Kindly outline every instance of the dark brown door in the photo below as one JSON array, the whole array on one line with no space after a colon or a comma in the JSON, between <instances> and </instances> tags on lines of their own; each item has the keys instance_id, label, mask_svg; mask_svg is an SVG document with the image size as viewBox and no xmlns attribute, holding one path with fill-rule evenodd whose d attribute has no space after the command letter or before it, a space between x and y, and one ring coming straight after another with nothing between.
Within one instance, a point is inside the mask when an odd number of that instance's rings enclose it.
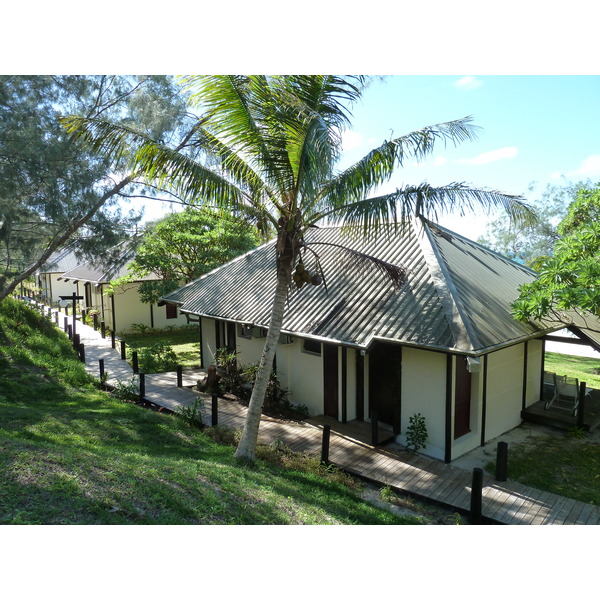
<instances>
[{"instance_id":1,"label":"dark brown door","mask_svg":"<svg viewBox=\"0 0 600 600\"><path fill-rule=\"evenodd\" d=\"M455 383L455 410L454 433L454 440L470 432L471 390L471 374L468 370L466 357L456 356Z\"/></svg>"},{"instance_id":2,"label":"dark brown door","mask_svg":"<svg viewBox=\"0 0 600 600\"><path fill-rule=\"evenodd\" d=\"M323 370L324 392L324 415L338 419L338 347L334 345L322 344L323 356Z\"/></svg>"},{"instance_id":3,"label":"dark brown door","mask_svg":"<svg viewBox=\"0 0 600 600\"><path fill-rule=\"evenodd\" d=\"M393 344L375 343L369 353L369 408L370 412L376 409L378 421L394 426L395 431L399 430L401 390L401 370L402 366L401 347Z\"/></svg>"}]
</instances>

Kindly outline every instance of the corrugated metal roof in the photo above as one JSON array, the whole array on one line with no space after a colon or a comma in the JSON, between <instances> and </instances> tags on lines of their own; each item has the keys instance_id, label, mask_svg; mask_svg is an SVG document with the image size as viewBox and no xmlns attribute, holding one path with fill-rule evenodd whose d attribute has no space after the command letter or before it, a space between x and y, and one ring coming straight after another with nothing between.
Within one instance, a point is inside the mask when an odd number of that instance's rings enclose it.
<instances>
[{"instance_id":1,"label":"corrugated metal roof","mask_svg":"<svg viewBox=\"0 0 600 600\"><path fill-rule=\"evenodd\" d=\"M77 257L74 249L67 247L67 248L56 251L49 257L47 261L40 269L39 273L63 273L74 268L80 264L80 261Z\"/></svg>"},{"instance_id":2,"label":"corrugated metal roof","mask_svg":"<svg viewBox=\"0 0 600 600\"><path fill-rule=\"evenodd\" d=\"M534 279L534 272L442 227L419 219L402 230L387 228L376 237L347 236L339 227L310 229L304 239L320 257L328 287L308 285L290 290L283 326L284 332L306 337L316 337L365 348L375 339L384 339L421 347L475 354L490 348L537 336L559 326L517 322L511 317L510 304L517 298L519 286ZM166 296L165 300L179 304L183 312L268 327L275 284L275 247L272 241L236 259ZM375 268L356 269L343 250L318 243L340 244L394 264L403 266L410 271L407 281L399 293ZM304 262L311 271L312 261L308 252Z\"/></svg>"},{"instance_id":3,"label":"corrugated metal roof","mask_svg":"<svg viewBox=\"0 0 600 600\"><path fill-rule=\"evenodd\" d=\"M101 259L94 260L90 260L83 262L79 261L75 266L65 270L60 277L66 279L90 282L96 284L109 282L124 276L129 275L129 268L135 256L135 249L130 247L126 241L123 245L123 250L118 260L114 263L110 264ZM144 277L136 277L136 281L158 280L158 276L152 274Z\"/></svg>"}]
</instances>

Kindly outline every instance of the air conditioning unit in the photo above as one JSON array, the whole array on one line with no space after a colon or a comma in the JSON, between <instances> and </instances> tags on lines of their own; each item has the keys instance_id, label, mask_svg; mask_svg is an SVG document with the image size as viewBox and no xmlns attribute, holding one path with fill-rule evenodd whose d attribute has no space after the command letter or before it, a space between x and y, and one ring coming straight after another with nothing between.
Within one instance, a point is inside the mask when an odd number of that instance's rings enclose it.
<instances>
[{"instance_id":1,"label":"air conditioning unit","mask_svg":"<svg viewBox=\"0 0 600 600\"><path fill-rule=\"evenodd\" d=\"M283 345L287 345L291 344L295 341L294 340L293 336L286 334L281 334L279 338L279 344Z\"/></svg>"},{"instance_id":2,"label":"air conditioning unit","mask_svg":"<svg viewBox=\"0 0 600 600\"><path fill-rule=\"evenodd\" d=\"M262 338L266 337L266 330L260 327L253 326L249 324L242 324L240 334L245 337Z\"/></svg>"},{"instance_id":3,"label":"air conditioning unit","mask_svg":"<svg viewBox=\"0 0 600 600\"><path fill-rule=\"evenodd\" d=\"M471 357L467 357L467 368L468 372L472 373L476 373L480 372L481 366L481 362L480 358Z\"/></svg>"}]
</instances>

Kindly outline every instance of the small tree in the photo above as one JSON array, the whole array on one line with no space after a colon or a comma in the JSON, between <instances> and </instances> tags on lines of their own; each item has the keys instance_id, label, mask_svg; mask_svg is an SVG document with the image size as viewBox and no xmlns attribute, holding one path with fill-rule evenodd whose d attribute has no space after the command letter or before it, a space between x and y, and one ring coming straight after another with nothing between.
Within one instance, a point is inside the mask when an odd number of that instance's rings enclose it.
<instances>
[{"instance_id":1,"label":"small tree","mask_svg":"<svg viewBox=\"0 0 600 600\"><path fill-rule=\"evenodd\" d=\"M245 220L226 212L205 208L188 207L184 211L170 215L151 227L143 237L129 270L136 276L141 277L154 273L162 278L158 281L143 281L140 286L140 295L143 302L155 303L165 294L213 269L254 248L260 242L256 228Z\"/></svg>"},{"instance_id":2,"label":"small tree","mask_svg":"<svg viewBox=\"0 0 600 600\"><path fill-rule=\"evenodd\" d=\"M521 287L519 297L513 305L513 314L520 320L551 318L569 325L571 321L567 313L573 311L585 319L585 313L590 313L600 318L600 184L593 188L580 188L566 215L557 230L562 236L554 247L553 255L542 263L536 281ZM595 326L589 324L589 329L598 330Z\"/></svg>"}]
</instances>

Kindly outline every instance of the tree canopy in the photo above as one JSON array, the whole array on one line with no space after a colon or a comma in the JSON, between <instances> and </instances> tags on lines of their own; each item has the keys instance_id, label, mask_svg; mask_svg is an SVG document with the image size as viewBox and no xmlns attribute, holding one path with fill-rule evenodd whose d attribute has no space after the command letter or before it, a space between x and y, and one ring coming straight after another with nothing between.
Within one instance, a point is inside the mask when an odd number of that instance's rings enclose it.
<instances>
[{"instance_id":1,"label":"tree canopy","mask_svg":"<svg viewBox=\"0 0 600 600\"><path fill-rule=\"evenodd\" d=\"M530 217L532 212L520 198L492 190L475 189L457 181L438 188L425 183L382 194L377 191L405 161L427 157L438 144L456 144L476 138L477 130L469 117L431 126L383 142L352 166L342 170L336 168L341 155L341 133L351 125L351 106L361 98L366 81L364 77L290 75L286 76L199 76L187 78L185 83L199 118L177 149L127 127L118 127L99 119L73 116L64 121L69 130L102 155L117 161L128 161L132 171L143 173L148 180L194 202L245 215L258 223L271 225L277 236L273 302L269 327L249 407L247 421L235 456L253 461L262 406L280 332L293 269L302 260L318 260L318 249L305 243L304 231L323 222L359 226L367 236L377 234L379 224L392 221L398 224L416 214L435 219L446 211L462 212L479 207L503 208L514 217ZM401 266L387 265L385 272L401 284L407 272ZM190 156L190 150L198 150L197 156Z\"/></svg>"},{"instance_id":2,"label":"tree canopy","mask_svg":"<svg viewBox=\"0 0 600 600\"><path fill-rule=\"evenodd\" d=\"M129 268L134 277L143 277L150 274L160 275L161 280L142 281L139 290L142 302L155 303L164 295L257 246L260 240L257 230L245 220L228 213L221 212L208 208L188 207L181 212L173 213L152 226L144 233L134 259Z\"/></svg>"},{"instance_id":3,"label":"tree canopy","mask_svg":"<svg viewBox=\"0 0 600 600\"><path fill-rule=\"evenodd\" d=\"M136 225L140 215L124 212L116 203L128 194L143 192L143 187L133 185L135 173L123 173L122 165L91 151L67 134L58 118L73 112L122 124L167 142L185 118L186 103L170 78L149 76L0 76L0 301L24 279L35 272L55 250L73 241L78 250L91 254L106 253Z\"/></svg>"},{"instance_id":4,"label":"tree canopy","mask_svg":"<svg viewBox=\"0 0 600 600\"><path fill-rule=\"evenodd\" d=\"M561 236L555 245L551 256L541 263L537 280L521 287L519 297L513 306L513 313L517 319L522 320L550 317L567 325L571 323L568 312L576 312L584 317L587 312L600 317L600 183L592 187L582 187L578 189L566 215L558 227L558 232Z\"/></svg>"}]
</instances>

